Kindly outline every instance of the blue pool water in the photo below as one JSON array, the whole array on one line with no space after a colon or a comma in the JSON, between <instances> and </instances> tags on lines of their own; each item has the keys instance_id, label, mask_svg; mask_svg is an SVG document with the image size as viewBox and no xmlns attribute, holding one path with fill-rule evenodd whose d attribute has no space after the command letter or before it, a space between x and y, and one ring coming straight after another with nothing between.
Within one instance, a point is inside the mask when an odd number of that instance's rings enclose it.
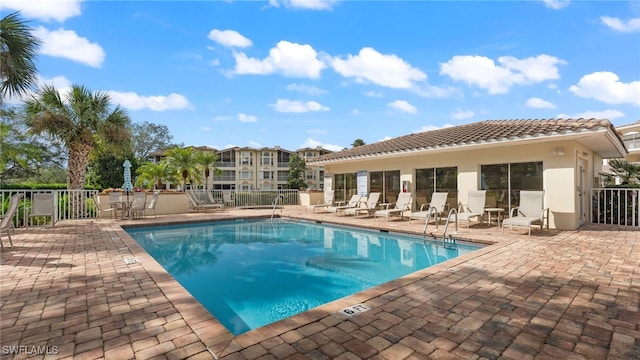
<instances>
[{"instance_id":1,"label":"blue pool water","mask_svg":"<svg viewBox=\"0 0 640 360\"><path fill-rule=\"evenodd\" d=\"M125 230L231 332L236 335L300 313L315 307L478 249L474 245L444 243L411 236L307 222L279 220L247 220L136 228Z\"/></svg>"}]
</instances>

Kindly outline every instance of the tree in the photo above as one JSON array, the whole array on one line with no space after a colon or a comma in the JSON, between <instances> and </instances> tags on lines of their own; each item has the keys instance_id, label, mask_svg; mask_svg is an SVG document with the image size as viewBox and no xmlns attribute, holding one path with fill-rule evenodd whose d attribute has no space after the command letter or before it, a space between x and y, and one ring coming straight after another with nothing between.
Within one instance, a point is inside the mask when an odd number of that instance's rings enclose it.
<instances>
[{"instance_id":1,"label":"tree","mask_svg":"<svg viewBox=\"0 0 640 360\"><path fill-rule=\"evenodd\" d=\"M131 134L132 152L136 159L141 162L147 161L150 153L156 150L163 150L172 147L173 138L167 126L150 123L145 121L141 123L133 123L131 126Z\"/></svg>"},{"instance_id":2,"label":"tree","mask_svg":"<svg viewBox=\"0 0 640 360\"><path fill-rule=\"evenodd\" d=\"M26 181L30 179L38 179L42 177L55 180L62 164L67 161L59 143L28 133L28 129L24 123L22 114L14 108L9 107L0 109L0 182L11 180ZM64 176L61 181L64 182Z\"/></svg>"},{"instance_id":3,"label":"tree","mask_svg":"<svg viewBox=\"0 0 640 360\"><path fill-rule=\"evenodd\" d=\"M196 154L196 158L197 163L203 167L204 176L205 182L205 189L208 189L208 178L211 174L212 169L215 174L220 175L222 171L215 167L215 163L217 163L219 159L217 153L210 151L201 151Z\"/></svg>"},{"instance_id":4,"label":"tree","mask_svg":"<svg viewBox=\"0 0 640 360\"><path fill-rule=\"evenodd\" d=\"M184 191L188 178L192 182L200 182L199 172L197 166L198 165L196 153L192 147L180 148L182 147L175 147L167 150L167 160L170 165L182 179L182 188Z\"/></svg>"},{"instance_id":5,"label":"tree","mask_svg":"<svg viewBox=\"0 0 640 360\"><path fill-rule=\"evenodd\" d=\"M304 175L306 171L306 163L304 159L297 154L293 154L290 158L288 163L289 169L287 184L290 189L297 189L306 188L307 185L304 179Z\"/></svg>"},{"instance_id":6,"label":"tree","mask_svg":"<svg viewBox=\"0 0 640 360\"><path fill-rule=\"evenodd\" d=\"M146 163L140 166L136 171L138 175L136 181L136 185L147 188L149 184L153 184L154 189L160 189L164 188L163 181L169 181L173 182L175 179L175 170L169 164L169 163L164 160L158 163Z\"/></svg>"},{"instance_id":7,"label":"tree","mask_svg":"<svg viewBox=\"0 0 640 360\"><path fill-rule=\"evenodd\" d=\"M44 134L60 140L64 145L68 153L67 184L69 190L83 189L85 184L88 161L91 153L99 146L114 146L118 144L127 144L129 137L127 129L129 121L126 111L118 106L112 109L109 96L105 93L98 92L92 93L85 87L77 85L73 85L69 93L63 99L58 91L52 86L47 85L37 91L36 95L25 102L24 109L27 125L34 134Z\"/></svg>"},{"instance_id":8,"label":"tree","mask_svg":"<svg viewBox=\"0 0 640 360\"><path fill-rule=\"evenodd\" d=\"M636 184L640 179L640 165L635 163L630 163L624 160L615 159L610 161L609 162L610 172L601 173L607 180L612 181L616 177L620 178L622 185Z\"/></svg>"},{"instance_id":9,"label":"tree","mask_svg":"<svg viewBox=\"0 0 640 360\"><path fill-rule=\"evenodd\" d=\"M365 145L365 142L361 139L357 138L359 139L353 140L355 141L351 144L353 148Z\"/></svg>"},{"instance_id":10,"label":"tree","mask_svg":"<svg viewBox=\"0 0 640 360\"><path fill-rule=\"evenodd\" d=\"M37 70L35 61L41 42L38 38L32 35L31 28L19 16L17 11L4 17L0 22L0 78L2 82L0 86L0 104L4 103L5 96L20 96L26 93L30 88L36 84L37 78Z\"/></svg>"}]
</instances>

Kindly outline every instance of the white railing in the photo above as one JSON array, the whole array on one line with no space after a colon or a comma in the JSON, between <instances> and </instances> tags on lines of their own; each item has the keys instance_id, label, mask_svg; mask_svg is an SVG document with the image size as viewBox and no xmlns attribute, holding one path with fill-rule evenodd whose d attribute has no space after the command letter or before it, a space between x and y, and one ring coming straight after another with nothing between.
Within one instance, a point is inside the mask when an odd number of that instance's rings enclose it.
<instances>
[{"instance_id":1,"label":"white railing","mask_svg":"<svg viewBox=\"0 0 640 360\"><path fill-rule=\"evenodd\" d=\"M13 194L21 194L22 196L17 212L13 219L14 226L17 227L36 225L51 224L52 218L42 216L32 217L33 208L32 203L33 194L42 193L53 193L53 197L54 213L53 218L56 222L61 220L78 219L96 218L96 210L93 200L93 195L97 193L97 190L63 190L41 189L36 190L24 189L4 189L0 191L0 216L4 216L5 212L9 210L9 200Z\"/></svg>"},{"instance_id":2,"label":"white railing","mask_svg":"<svg viewBox=\"0 0 640 360\"><path fill-rule=\"evenodd\" d=\"M267 206L271 207L274 198L281 196L280 205L298 205L299 201L298 190L285 189L277 190L206 190L200 189L191 191L196 192L210 192L214 200L220 202L226 202L224 194L226 192L231 194L232 204L224 204L228 206L246 207L257 206Z\"/></svg>"},{"instance_id":3,"label":"white railing","mask_svg":"<svg viewBox=\"0 0 640 360\"><path fill-rule=\"evenodd\" d=\"M594 188L591 194L591 223L600 224L606 224L639 227L640 207L639 195L640 189L622 188Z\"/></svg>"},{"instance_id":4,"label":"white railing","mask_svg":"<svg viewBox=\"0 0 640 360\"><path fill-rule=\"evenodd\" d=\"M6 189L0 191L0 218L8 211L10 198L15 194L21 194L22 198L13 220L14 227L25 227L35 225L46 225L51 224L51 217L32 217L33 207L31 199L35 193L53 193L54 215L55 222L62 220L93 219L98 217L93 198L98 192L97 190L63 190L41 189L37 190L23 189ZM281 205L299 205L298 190L253 190L249 191L233 190L193 190L199 192L209 191L213 198L229 207L254 207L267 206L271 208L274 198L278 197ZM224 196L224 192L230 193L231 197Z\"/></svg>"}]
</instances>

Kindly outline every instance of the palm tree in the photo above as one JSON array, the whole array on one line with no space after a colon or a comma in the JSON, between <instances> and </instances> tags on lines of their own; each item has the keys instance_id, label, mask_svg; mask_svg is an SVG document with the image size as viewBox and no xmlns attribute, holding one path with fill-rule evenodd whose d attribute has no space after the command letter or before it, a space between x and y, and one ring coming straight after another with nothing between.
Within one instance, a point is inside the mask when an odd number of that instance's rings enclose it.
<instances>
[{"instance_id":1,"label":"palm tree","mask_svg":"<svg viewBox=\"0 0 640 360\"><path fill-rule=\"evenodd\" d=\"M175 170L182 179L182 188L184 191L188 179L192 181L200 182L199 172L197 166L198 165L196 153L192 147L187 147L183 148L175 147L167 150L167 160L169 163Z\"/></svg>"},{"instance_id":2,"label":"palm tree","mask_svg":"<svg viewBox=\"0 0 640 360\"><path fill-rule=\"evenodd\" d=\"M353 148L365 145L365 143L362 139L358 138L359 139L355 139L353 143L351 144Z\"/></svg>"},{"instance_id":3,"label":"palm tree","mask_svg":"<svg viewBox=\"0 0 640 360\"><path fill-rule=\"evenodd\" d=\"M0 104L4 102L5 96L19 96L27 92L31 86L35 85L37 80L37 69L35 64L35 60L41 41L31 33L31 29L18 15L17 11L6 16L0 20L0 78L3 82L0 86Z\"/></svg>"},{"instance_id":4,"label":"palm tree","mask_svg":"<svg viewBox=\"0 0 640 360\"><path fill-rule=\"evenodd\" d=\"M221 174L221 170L215 167L215 163L219 160L217 153L210 151L201 151L196 154L197 159L197 163L203 167L204 171L205 185L205 189L208 189L208 178L211 174L211 170L217 175ZM211 165L212 169L210 169Z\"/></svg>"},{"instance_id":5,"label":"palm tree","mask_svg":"<svg viewBox=\"0 0 640 360\"><path fill-rule=\"evenodd\" d=\"M127 127L130 121L125 110L117 106L111 111L110 99L107 94L99 92L92 93L83 86L73 85L69 93L62 98L59 92L52 86L45 86L36 92L38 93L24 103L24 110L27 125L34 134L44 134L61 140L68 152L67 186L69 190L75 190L84 189L88 164L91 153L99 146L114 146L118 144L127 144L129 137ZM81 202L72 204L78 209L77 215L82 214L84 207L80 208Z\"/></svg>"},{"instance_id":6,"label":"palm tree","mask_svg":"<svg viewBox=\"0 0 640 360\"><path fill-rule=\"evenodd\" d=\"M157 189L162 189L164 186L163 181L169 181L173 182L175 179L175 170L166 161L162 161L158 163L146 163L140 166L136 171L138 175L136 182L137 184L142 185L146 183L153 183L156 190Z\"/></svg>"},{"instance_id":7,"label":"palm tree","mask_svg":"<svg viewBox=\"0 0 640 360\"><path fill-rule=\"evenodd\" d=\"M635 163L631 163L625 160L615 159L609 161L610 173L600 173L607 178L612 182L616 177L620 179L622 185L636 184L640 179L640 165Z\"/></svg>"}]
</instances>

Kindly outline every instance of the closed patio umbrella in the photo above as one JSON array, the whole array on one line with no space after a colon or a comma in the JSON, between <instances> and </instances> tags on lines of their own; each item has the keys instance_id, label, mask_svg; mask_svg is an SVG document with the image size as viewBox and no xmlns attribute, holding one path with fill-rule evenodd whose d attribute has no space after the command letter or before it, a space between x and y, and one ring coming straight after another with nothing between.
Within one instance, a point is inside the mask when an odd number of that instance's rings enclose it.
<instances>
[{"instance_id":1,"label":"closed patio umbrella","mask_svg":"<svg viewBox=\"0 0 640 360\"><path fill-rule=\"evenodd\" d=\"M124 183L122 187L125 191L127 196L127 202L129 199L129 192L132 191L133 187L131 177L131 165L130 160L126 159L123 165L124 169Z\"/></svg>"}]
</instances>

